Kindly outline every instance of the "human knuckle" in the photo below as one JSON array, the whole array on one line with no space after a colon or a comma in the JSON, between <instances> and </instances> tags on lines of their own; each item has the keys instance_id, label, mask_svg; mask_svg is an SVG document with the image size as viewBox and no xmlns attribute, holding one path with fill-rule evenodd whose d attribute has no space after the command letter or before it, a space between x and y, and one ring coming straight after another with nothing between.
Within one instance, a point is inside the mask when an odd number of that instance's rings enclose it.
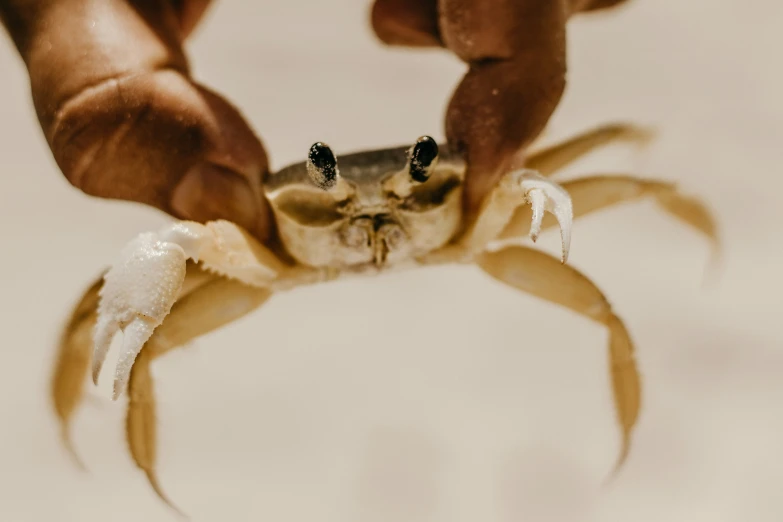
<instances>
[{"instance_id":1,"label":"human knuckle","mask_svg":"<svg viewBox=\"0 0 783 522\"><path fill-rule=\"evenodd\" d=\"M126 199L162 205L165 190L173 183L171 165L183 163L198 150L201 137L198 121L182 110L178 115L176 106L168 102L171 93L164 92L162 96L154 79L136 77L132 79L111 79L83 90L61 105L48 131L48 137L55 159L69 183L87 194L103 197Z\"/></svg>"}]
</instances>

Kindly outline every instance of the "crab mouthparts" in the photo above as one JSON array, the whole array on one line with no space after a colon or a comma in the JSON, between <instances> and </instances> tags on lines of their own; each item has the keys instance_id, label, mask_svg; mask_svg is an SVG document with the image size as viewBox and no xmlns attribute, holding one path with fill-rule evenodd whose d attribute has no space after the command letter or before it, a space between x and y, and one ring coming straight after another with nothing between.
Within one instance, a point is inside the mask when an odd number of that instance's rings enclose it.
<instances>
[{"instance_id":1,"label":"crab mouthparts","mask_svg":"<svg viewBox=\"0 0 783 522\"><path fill-rule=\"evenodd\" d=\"M408 243L407 235L401 226L388 215L381 214L373 216L363 216L353 219L343 232L343 242L348 246L354 248L370 248L373 253L372 263L377 266L384 265L387 261L388 255L392 252L396 252L405 249Z\"/></svg>"}]
</instances>

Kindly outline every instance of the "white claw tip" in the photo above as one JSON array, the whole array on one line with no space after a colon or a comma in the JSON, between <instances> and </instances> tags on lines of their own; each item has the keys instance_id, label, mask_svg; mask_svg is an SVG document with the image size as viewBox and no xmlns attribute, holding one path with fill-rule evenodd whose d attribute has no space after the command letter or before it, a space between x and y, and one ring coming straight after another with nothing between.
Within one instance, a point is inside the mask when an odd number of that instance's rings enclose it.
<instances>
[{"instance_id":1,"label":"white claw tip","mask_svg":"<svg viewBox=\"0 0 783 522\"><path fill-rule=\"evenodd\" d=\"M541 230L543 219L547 204L547 196L544 191L539 188L533 188L527 193L527 197L531 205L532 211L532 221L529 235L532 241L536 242Z\"/></svg>"},{"instance_id":2,"label":"white claw tip","mask_svg":"<svg viewBox=\"0 0 783 522\"><path fill-rule=\"evenodd\" d=\"M116 367L113 391L113 400L117 400L125 389L136 358L146 343L151 337L154 330L158 323L146 317L137 317L127 325L124 331L124 335L123 344L119 360Z\"/></svg>"},{"instance_id":3,"label":"white claw tip","mask_svg":"<svg viewBox=\"0 0 783 522\"><path fill-rule=\"evenodd\" d=\"M545 178L533 171L522 171L520 175L520 185L532 209L532 220L530 232L530 238L535 242L540 232L545 211L553 214L557 220L561 231L561 263L567 263L570 247L571 230L573 221L573 210L571 198L567 191L557 184Z\"/></svg>"}]
</instances>

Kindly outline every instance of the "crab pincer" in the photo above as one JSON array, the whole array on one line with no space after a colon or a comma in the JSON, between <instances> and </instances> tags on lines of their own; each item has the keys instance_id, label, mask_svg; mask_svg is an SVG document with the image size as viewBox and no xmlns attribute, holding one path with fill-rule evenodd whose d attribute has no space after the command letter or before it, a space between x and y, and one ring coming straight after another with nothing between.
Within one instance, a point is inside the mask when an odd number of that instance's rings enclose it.
<instances>
[{"instance_id":1,"label":"crab pincer","mask_svg":"<svg viewBox=\"0 0 783 522\"><path fill-rule=\"evenodd\" d=\"M265 286L276 277L281 264L248 234L236 225L219 220L205 225L193 222L182 221L168 226L156 233L141 233L123 249L118 260L106 274L101 292L94 341L92 376L96 383L114 336L120 329L124 335L120 357L115 372L113 398L117 399L125 389L133 363L144 345L171 310L178 297L185 278L188 259L202 263L208 270L230 278L237 278L251 286Z\"/></svg>"}]
</instances>

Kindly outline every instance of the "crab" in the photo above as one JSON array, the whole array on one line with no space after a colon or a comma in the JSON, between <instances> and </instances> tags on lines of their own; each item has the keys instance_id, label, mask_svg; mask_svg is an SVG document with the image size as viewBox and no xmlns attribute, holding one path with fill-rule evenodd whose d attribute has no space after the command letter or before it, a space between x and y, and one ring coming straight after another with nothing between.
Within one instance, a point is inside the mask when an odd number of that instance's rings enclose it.
<instances>
[{"instance_id":1,"label":"crab","mask_svg":"<svg viewBox=\"0 0 783 522\"><path fill-rule=\"evenodd\" d=\"M160 498L172 506L156 480L155 403L150 367L154 360L200 336L219 329L259 308L275 294L306 285L446 263L472 265L501 283L566 308L608 329L610 370L616 416L623 437L617 468L626 458L641 405L641 386L631 336L602 291L585 275L568 264L572 221L610 206L650 197L665 211L717 243L715 222L703 202L681 193L673 183L627 175L587 176L559 183L552 178L565 167L599 147L619 142L643 145L653 136L647 128L620 123L594 127L552 146L532 148L521 168L509 171L487 196L473 217L463 212L462 199L465 163L456 150L425 135L411 145L336 156L329 146L319 142L311 146L306 160L268 175L263 182L263 196L269 201L276 227L276 238L264 245L234 223L176 221L155 232L143 233L128 243L114 264L85 291L63 332L53 382L53 396L65 443L73 451L69 435L70 421L83 396L83 383L91 369L95 384L115 334L123 332L121 351L114 375L113 399L128 391L126 427L130 453ZM524 243L557 226L560 233L560 258Z\"/></svg>"}]
</instances>

